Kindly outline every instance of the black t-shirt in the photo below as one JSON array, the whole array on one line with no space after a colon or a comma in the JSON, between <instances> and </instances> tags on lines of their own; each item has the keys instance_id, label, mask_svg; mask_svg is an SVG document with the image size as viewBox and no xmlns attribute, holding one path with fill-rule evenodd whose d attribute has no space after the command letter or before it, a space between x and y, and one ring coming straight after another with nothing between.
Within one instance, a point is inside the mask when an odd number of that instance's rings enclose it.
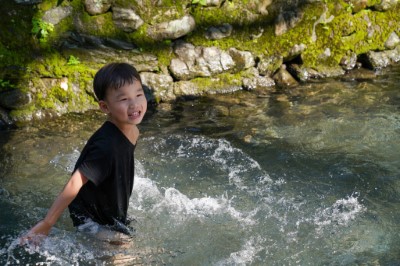
<instances>
[{"instance_id":1,"label":"black t-shirt","mask_svg":"<svg viewBox=\"0 0 400 266\"><path fill-rule=\"evenodd\" d=\"M117 226L122 223L123 225L127 224L127 212L129 201L132 191L134 179L134 151L135 147L117 127L112 123L107 120L92 136L83 149L74 170L79 169L82 174L89 180L80 190L77 196L69 206L70 215L75 226L85 223L85 219L89 218L98 223L104 225Z\"/></svg>"}]
</instances>

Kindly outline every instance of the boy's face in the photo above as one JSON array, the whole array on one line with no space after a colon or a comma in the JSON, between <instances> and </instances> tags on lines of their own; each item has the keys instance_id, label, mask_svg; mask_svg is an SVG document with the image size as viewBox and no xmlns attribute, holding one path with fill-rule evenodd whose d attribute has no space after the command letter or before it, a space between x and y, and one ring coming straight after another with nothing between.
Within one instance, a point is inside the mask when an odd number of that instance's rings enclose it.
<instances>
[{"instance_id":1,"label":"boy's face","mask_svg":"<svg viewBox=\"0 0 400 266\"><path fill-rule=\"evenodd\" d=\"M102 111L108 114L111 122L112 122L121 129L125 128L126 126L139 124L142 120L144 116L147 109L147 101L145 97L144 91L139 81L135 80L132 84L126 84L118 89L108 89L105 99L99 102L100 107Z\"/></svg>"}]
</instances>

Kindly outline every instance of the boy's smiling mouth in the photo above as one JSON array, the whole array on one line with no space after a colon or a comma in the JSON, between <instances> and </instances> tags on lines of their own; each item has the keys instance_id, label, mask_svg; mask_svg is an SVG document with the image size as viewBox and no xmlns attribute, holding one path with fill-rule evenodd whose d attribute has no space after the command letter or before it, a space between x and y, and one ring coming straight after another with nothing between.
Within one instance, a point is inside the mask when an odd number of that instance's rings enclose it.
<instances>
[{"instance_id":1,"label":"boy's smiling mouth","mask_svg":"<svg viewBox=\"0 0 400 266\"><path fill-rule=\"evenodd\" d=\"M128 114L128 118L129 117L134 119L140 117L141 112L139 111L135 111L133 112Z\"/></svg>"}]
</instances>

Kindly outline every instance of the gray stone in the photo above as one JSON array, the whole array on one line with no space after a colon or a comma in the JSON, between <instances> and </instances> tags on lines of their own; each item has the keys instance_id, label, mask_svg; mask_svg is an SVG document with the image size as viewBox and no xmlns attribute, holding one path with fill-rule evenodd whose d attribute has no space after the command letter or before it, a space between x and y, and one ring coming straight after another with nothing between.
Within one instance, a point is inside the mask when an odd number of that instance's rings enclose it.
<instances>
[{"instance_id":1,"label":"gray stone","mask_svg":"<svg viewBox=\"0 0 400 266\"><path fill-rule=\"evenodd\" d=\"M206 32L205 37L208 39L215 40L222 39L231 35L233 28L230 24L226 23L222 24L224 25L218 26L213 26L208 28Z\"/></svg>"},{"instance_id":2,"label":"gray stone","mask_svg":"<svg viewBox=\"0 0 400 266\"><path fill-rule=\"evenodd\" d=\"M242 82L242 84L243 88L247 90L264 89L272 87L275 85L275 81L272 78L263 76L255 76L257 77L249 78L244 78Z\"/></svg>"},{"instance_id":3,"label":"gray stone","mask_svg":"<svg viewBox=\"0 0 400 266\"><path fill-rule=\"evenodd\" d=\"M11 110L20 109L26 106L32 102L32 98L30 94L31 93L26 93L21 91L17 89L10 89L6 90L0 91L0 106Z\"/></svg>"},{"instance_id":4,"label":"gray stone","mask_svg":"<svg viewBox=\"0 0 400 266\"><path fill-rule=\"evenodd\" d=\"M313 78L321 78L321 75L315 70L311 68L300 66L302 65L294 64L290 64L288 67L289 72L293 74L297 79L303 82Z\"/></svg>"},{"instance_id":5,"label":"gray stone","mask_svg":"<svg viewBox=\"0 0 400 266\"><path fill-rule=\"evenodd\" d=\"M153 94L157 102L160 101L172 101L176 98L174 94L173 93L173 78L169 75L152 73L150 72L141 72L140 75L144 86L148 87Z\"/></svg>"},{"instance_id":6,"label":"gray stone","mask_svg":"<svg viewBox=\"0 0 400 266\"><path fill-rule=\"evenodd\" d=\"M111 7L112 1L113 0L85 0L84 2L85 10L91 15L97 15L106 13Z\"/></svg>"},{"instance_id":7,"label":"gray stone","mask_svg":"<svg viewBox=\"0 0 400 266\"><path fill-rule=\"evenodd\" d=\"M183 16L183 18L157 24L148 28L148 36L153 39L158 41L170 39L171 40L184 36L191 32L195 29L195 21L193 17L189 15Z\"/></svg>"},{"instance_id":8,"label":"gray stone","mask_svg":"<svg viewBox=\"0 0 400 266\"><path fill-rule=\"evenodd\" d=\"M206 5L204 6L217 6L222 5L220 4L224 1L222 0L206 0Z\"/></svg>"},{"instance_id":9,"label":"gray stone","mask_svg":"<svg viewBox=\"0 0 400 266\"><path fill-rule=\"evenodd\" d=\"M132 32L136 30L141 26L142 26L144 22L139 15L138 15L131 9L121 8L117 7L113 7L112 9L113 13L113 18L114 24L125 32Z\"/></svg>"},{"instance_id":10,"label":"gray stone","mask_svg":"<svg viewBox=\"0 0 400 266\"><path fill-rule=\"evenodd\" d=\"M45 12L42 18L43 21L50 23L54 25L58 24L60 22L65 18L71 15L73 10L74 9L70 6L62 7L63 6L59 6L57 7L49 10Z\"/></svg>"},{"instance_id":11,"label":"gray stone","mask_svg":"<svg viewBox=\"0 0 400 266\"><path fill-rule=\"evenodd\" d=\"M288 55L282 60L286 62L292 60L303 53L306 49L308 47L304 44L303 43L299 44L296 44L290 49Z\"/></svg>"},{"instance_id":12,"label":"gray stone","mask_svg":"<svg viewBox=\"0 0 400 266\"><path fill-rule=\"evenodd\" d=\"M235 48L230 48L228 51L229 54L233 60L235 64L235 69L238 71L250 68L250 67L254 67L256 63L254 57L252 53L247 51L241 51Z\"/></svg>"},{"instance_id":13,"label":"gray stone","mask_svg":"<svg viewBox=\"0 0 400 266\"><path fill-rule=\"evenodd\" d=\"M345 56L341 59L340 64L344 70L348 71L354 69L357 63L357 54L351 51L348 51Z\"/></svg>"},{"instance_id":14,"label":"gray stone","mask_svg":"<svg viewBox=\"0 0 400 266\"><path fill-rule=\"evenodd\" d=\"M174 90L174 95L176 95L176 97L193 96L199 96L202 94L201 93L198 88L197 85L190 81L180 81L174 83L174 87L173 92Z\"/></svg>"},{"instance_id":15,"label":"gray stone","mask_svg":"<svg viewBox=\"0 0 400 266\"><path fill-rule=\"evenodd\" d=\"M363 58L364 60L364 64L368 67L372 69L378 69L386 67L392 64L400 61L400 45L395 48L396 49L379 52L377 52L371 51L367 52Z\"/></svg>"},{"instance_id":16,"label":"gray stone","mask_svg":"<svg viewBox=\"0 0 400 266\"><path fill-rule=\"evenodd\" d=\"M398 35L394 32L392 32L389 36L386 42L385 43L385 48L389 49L393 49L400 44L400 39Z\"/></svg>"},{"instance_id":17,"label":"gray stone","mask_svg":"<svg viewBox=\"0 0 400 266\"><path fill-rule=\"evenodd\" d=\"M385 11L389 10L393 8L397 5L399 1L397 0L382 0L380 3L375 5L374 8L379 11Z\"/></svg>"},{"instance_id":18,"label":"gray stone","mask_svg":"<svg viewBox=\"0 0 400 266\"><path fill-rule=\"evenodd\" d=\"M231 56L227 53L215 47L196 47L191 44L180 41L175 43L174 51L178 58L172 59L169 68L173 76L179 80L186 80L198 77L207 77L227 71L234 68L235 64Z\"/></svg>"}]
</instances>

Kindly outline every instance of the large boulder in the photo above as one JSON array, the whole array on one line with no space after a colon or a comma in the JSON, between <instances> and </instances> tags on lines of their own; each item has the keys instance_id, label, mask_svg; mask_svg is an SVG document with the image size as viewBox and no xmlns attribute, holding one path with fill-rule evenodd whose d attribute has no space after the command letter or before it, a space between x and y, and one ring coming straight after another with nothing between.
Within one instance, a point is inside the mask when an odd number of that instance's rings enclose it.
<instances>
[{"instance_id":1,"label":"large boulder","mask_svg":"<svg viewBox=\"0 0 400 266\"><path fill-rule=\"evenodd\" d=\"M153 95L154 99L149 99L147 100L151 101L153 100L157 102L164 101L172 101L176 98L174 94L173 93L173 78L169 75L163 74L159 74L148 72L142 72L140 74L142 81L143 85L149 89Z\"/></svg>"},{"instance_id":2,"label":"large boulder","mask_svg":"<svg viewBox=\"0 0 400 266\"><path fill-rule=\"evenodd\" d=\"M215 74L218 74L233 69L235 64L231 56L226 52L214 47L196 47L189 43L181 42L177 42L174 48L174 51L178 58L172 59L169 67L173 76L179 80L188 80L197 77L209 77Z\"/></svg>"},{"instance_id":3,"label":"large boulder","mask_svg":"<svg viewBox=\"0 0 400 266\"><path fill-rule=\"evenodd\" d=\"M194 18L190 15L186 15L180 19L173 20L165 22L160 23L149 27L147 33L149 37L153 39L158 41L165 40L173 40L188 34L194 30L196 25Z\"/></svg>"},{"instance_id":4,"label":"large boulder","mask_svg":"<svg viewBox=\"0 0 400 266\"><path fill-rule=\"evenodd\" d=\"M132 32L136 30L141 26L142 26L144 22L139 15L136 14L134 10L125 8L114 7L112 8L113 14L113 20L115 25L119 28L128 33Z\"/></svg>"}]
</instances>

